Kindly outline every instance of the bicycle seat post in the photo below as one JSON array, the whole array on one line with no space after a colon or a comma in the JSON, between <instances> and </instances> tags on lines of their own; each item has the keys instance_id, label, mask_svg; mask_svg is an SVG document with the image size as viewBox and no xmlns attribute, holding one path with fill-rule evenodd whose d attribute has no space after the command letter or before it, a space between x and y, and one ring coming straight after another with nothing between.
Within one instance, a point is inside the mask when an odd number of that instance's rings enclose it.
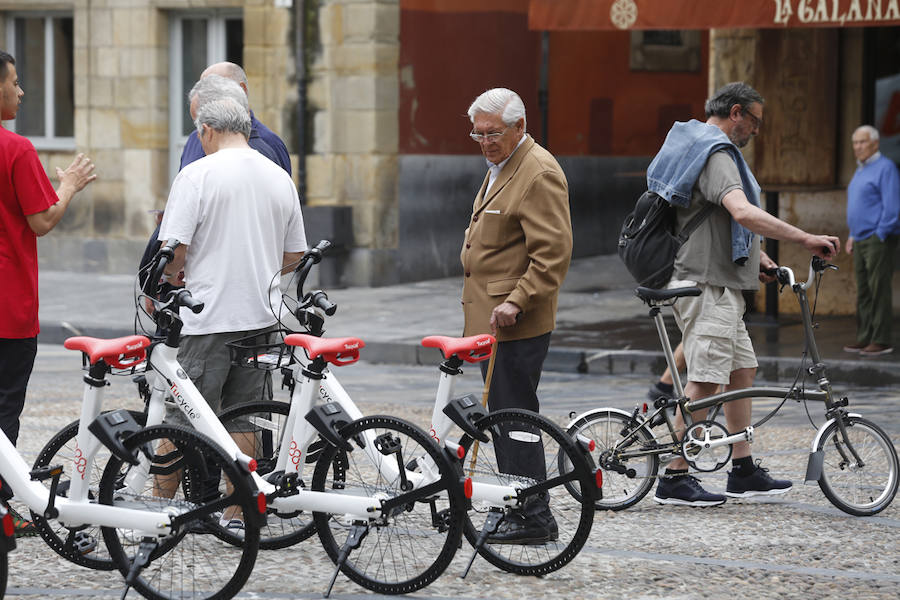
<instances>
[{"instance_id":1,"label":"bicycle seat post","mask_svg":"<svg viewBox=\"0 0 900 600\"><path fill-rule=\"evenodd\" d=\"M654 303L650 307L649 315L654 321L664 353L666 362L672 377L674 390L677 398L684 398L684 391L668 335L666 329L660 306Z\"/></svg>"}]
</instances>

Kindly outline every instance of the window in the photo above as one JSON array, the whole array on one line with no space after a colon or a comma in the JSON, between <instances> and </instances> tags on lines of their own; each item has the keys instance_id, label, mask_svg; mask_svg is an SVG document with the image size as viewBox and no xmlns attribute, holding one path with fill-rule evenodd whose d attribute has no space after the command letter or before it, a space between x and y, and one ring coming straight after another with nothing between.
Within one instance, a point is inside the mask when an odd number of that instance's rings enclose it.
<instances>
[{"instance_id":1,"label":"window","mask_svg":"<svg viewBox=\"0 0 900 600\"><path fill-rule=\"evenodd\" d=\"M664 30L650 30L646 31L631 31L630 69L634 70L657 71L672 71L699 72L701 65L701 36L699 31Z\"/></svg>"},{"instance_id":2,"label":"window","mask_svg":"<svg viewBox=\"0 0 900 600\"><path fill-rule=\"evenodd\" d=\"M188 136L194 128L190 115L186 96L205 68L215 62L228 61L243 66L243 23L240 13L218 11L197 13L174 13L170 23L170 56L169 67L170 179L177 175L181 153Z\"/></svg>"},{"instance_id":3,"label":"window","mask_svg":"<svg viewBox=\"0 0 900 600\"><path fill-rule=\"evenodd\" d=\"M65 14L36 15L22 14L13 16L8 21L7 38L16 62L16 69L21 86L25 94L16 119L9 124L12 130L29 138L36 147L44 149L68 149L74 147L74 87L73 64L73 17Z\"/></svg>"}]
</instances>

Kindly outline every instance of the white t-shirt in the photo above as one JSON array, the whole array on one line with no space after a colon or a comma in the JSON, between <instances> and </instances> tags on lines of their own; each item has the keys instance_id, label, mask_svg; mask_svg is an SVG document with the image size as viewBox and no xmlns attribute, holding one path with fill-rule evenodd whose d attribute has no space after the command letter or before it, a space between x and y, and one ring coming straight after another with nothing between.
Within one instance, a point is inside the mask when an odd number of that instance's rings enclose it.
<instances>
[{"instance_id":1,"label":"white t-shirt","mask_svg":"<svg viewBox=\"0 0 900 600\"><path fill-rule=\"evenodd\" d=\"M297 191L286 172L254 149L227 148L218 151L186 166L176 177L171 188L159 236L160 240L177 240L189 246L185 262L185 284L195 298L206 303L203 312L196 314L182 309L183 333L189 335L251 330L269 326L276 322L269 305L278 309L280 302L279 282L284 252L300 252L308 249Z\"/></svg>"}]
</instances>

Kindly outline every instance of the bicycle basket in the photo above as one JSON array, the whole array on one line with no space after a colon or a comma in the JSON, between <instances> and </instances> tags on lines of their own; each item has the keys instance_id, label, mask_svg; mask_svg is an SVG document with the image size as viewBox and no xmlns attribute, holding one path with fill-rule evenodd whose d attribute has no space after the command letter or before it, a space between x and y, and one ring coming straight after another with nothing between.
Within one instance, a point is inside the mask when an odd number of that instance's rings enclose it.
<instances>
[{"instance_id":1,"label":"bicycle basket","mask_svg":"<svg viewBox=\"0 0 900 600\"><path fill-rule=\"evenodd\" d=\"M292 347L285 345L282 340L284 336L293 333L286 329L278 329L241 338L225 344L230 350L231 363L236 366L265 370L275 370L292 365L296 362Z\"/></svg>"}]
</instances>

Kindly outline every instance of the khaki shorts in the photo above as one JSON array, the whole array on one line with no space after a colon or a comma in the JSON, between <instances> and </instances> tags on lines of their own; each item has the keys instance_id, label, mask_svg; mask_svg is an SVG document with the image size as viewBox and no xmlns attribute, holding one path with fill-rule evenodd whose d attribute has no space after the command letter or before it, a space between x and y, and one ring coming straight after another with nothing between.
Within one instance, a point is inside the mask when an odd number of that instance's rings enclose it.
<instances>
[{"instance_id":1,"label":"khaki shorts","mask_svg":"<svg viewBox=\"0 0 900 600\"><path fill-rule=\"evenodd\" d=\"M742 318L745 308L744 300L740 290L702 284L696 284L702 291L700 296L679 298L673 307L676 321L683 334L682 338L688 371L687 380L699 383L729 384L732 371L747 368L756 368L758 365L750 338Z\"/></svg>"}]
</instances>

